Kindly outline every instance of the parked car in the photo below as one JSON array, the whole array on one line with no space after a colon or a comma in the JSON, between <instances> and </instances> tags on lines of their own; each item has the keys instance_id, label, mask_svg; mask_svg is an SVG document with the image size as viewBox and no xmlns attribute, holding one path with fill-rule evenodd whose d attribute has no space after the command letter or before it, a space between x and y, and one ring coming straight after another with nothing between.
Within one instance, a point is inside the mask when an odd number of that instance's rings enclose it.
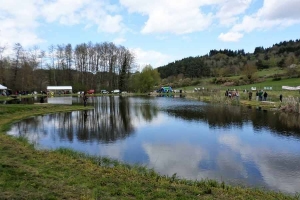
<instances>
[{"instance_id":1,"label":"parked car","mask_svg":"<svg viewBox=\"0 0 300 200\"><path fill-rule=\"evenodd\" d=\"M95 90L91 89L86 92L89 94L94 94L95 92Z\"/></svg>"},{"instance_id":2,"label":"parked car","mask_svg":"<svg viewBox=\"0 0 300 200\"><path fill-rule=\"evenodd\" d=\"M113 90L111 93L116 94L120 93L120 90L118 89Z\"/></svg>"},{"instance_id":3,"label":"parked car","mask_svg":"<svg viewBox=\"0 0 300 200\"><path fill-rule=\"evenodd\" d=\"M108 91L106 90L101 90L101 93L104 94L108 94Z\"/></svg>"}]
</instances>

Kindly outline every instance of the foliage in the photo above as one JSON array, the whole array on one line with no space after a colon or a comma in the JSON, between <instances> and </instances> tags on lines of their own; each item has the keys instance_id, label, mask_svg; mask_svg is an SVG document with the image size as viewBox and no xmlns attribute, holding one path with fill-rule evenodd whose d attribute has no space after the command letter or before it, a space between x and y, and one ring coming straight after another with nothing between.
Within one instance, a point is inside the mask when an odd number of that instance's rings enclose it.
<instances>
[{"instance_id":1,"label":"foliage","mask_svg":"<svg viewBox=\"0 0 300 200\"><path fill-rule=\"evenodd\" d=\"M198 77L202 77L209 76L210 74L210 70L208 66L206 65L201 57L197 57L193 58L194 57L187 57L189 58L185 58L180 61L176 61L165 66L157 68L157 69L161 76L161 78L166 78L170 76L177 76L178 74L182 74L186 77L191 78Z\"/></svg>"},{"instance_id":2,"label":"foliage","mask_svg":"<svg viewBox=\"0 0 300 200\"><path fill-rule=\"evenodd\" d=\"M172 62L164 66L158 67L158 71L161 75L161 79L169 79L169 77L175 77L181 73L186 78L193 78L218 77L227 77L241 75L245 66L249 64L256 66L259 70L277 67L281 68L290 66L292 64L297 64L300 59L300 40L294 40L281 42L272 46L273 47L266 48L259 46L255 48L253 53L245 53L243 49L234 51L229 49L219 50L211 50L207 55L192 57L183 58L183 59ZM253 82L252 78L248 80ZM174 82L169 80L169 83Z\"/></svg>"},{"instance_id":3,"label":"foliage","mask_svg":"<svg viewBox=\"0 0 300 200\"><path fill-rule=\"evenodd\" d=\"M136 92L149 92L153 90L155 85L158 85L160 82L160 76L157 70L152 68L152 66L150 65L146 65L148 66L145 66L141 73L137 73L133 75L132 76L130 80L131 84L131 89Z\"/></svg>"},{"instance_id":4,"label":"foliage","mask_svg":"<svg viewBox=\"0 0 300 200\"><path fill-rule=\"evenodd\" d=\"M246 77L249 82L249 83L253 83L254 82L253 79L254 76L257 71L257 70L256 66L250 64L246 64L243 69L243 73Z\"/></svg>"}]
</instances>

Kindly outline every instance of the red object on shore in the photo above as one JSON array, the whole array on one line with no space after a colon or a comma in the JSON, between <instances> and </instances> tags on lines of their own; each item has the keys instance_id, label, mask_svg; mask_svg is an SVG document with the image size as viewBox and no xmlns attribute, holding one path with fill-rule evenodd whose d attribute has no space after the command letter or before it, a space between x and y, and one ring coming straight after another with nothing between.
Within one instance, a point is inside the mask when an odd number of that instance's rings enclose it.
<instances>
[{"instance_id":1,"label":"red object on shore","mask_svg":"<svg viewBox=\"0 0 300 200\"><path fill-rule=\"evenodd\" d=\"M88 90L87 93L90 94L94 94L95 92L95 90L91 89L92 90Z\"/></svg>"}]
</instances>

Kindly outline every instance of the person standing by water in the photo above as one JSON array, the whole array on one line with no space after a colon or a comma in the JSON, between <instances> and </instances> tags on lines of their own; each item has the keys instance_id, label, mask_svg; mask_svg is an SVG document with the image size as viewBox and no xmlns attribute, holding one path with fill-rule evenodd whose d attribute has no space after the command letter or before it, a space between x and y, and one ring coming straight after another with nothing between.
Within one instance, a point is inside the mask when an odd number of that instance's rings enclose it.
<instances>
[{"instance_id":1,"label":"person standing by water","mask_svg":"<svg viewBox=\"0 0 300 200\"><path fill-rule=\"evenodd\" d=\"M84 105L86 108L88 98L87 95L86 91L85 93L84 91L83 96Z\"/></svg>"},{"instance_id":2,"label":"person standing by water","mask_svg":"<svg viewBox=\"0 0 300 200\"><path fill-rule=\"evenodd\" d=\"M281 93L279 97L280 101L281 103L282 101L282 95Z\"/></svg>"},{"instance_id":3,"label":"person standing by water","mask_svg":"<svg viewBox=\"0 0 300 200\"><path fill-rule=\"evenodd\" d=\"M256 92L256 101L260 100L259 99L259 94L257 90Z\"/></svg>"},{"instance_id":4,"label":"person standing by water","mask_svg":"<svg viewBox=\"0 0 300 200\"><path fill-rule=\"evenodd\" d=\"M267 100L267 96L268 96L267 92L265 91L263 95L264 99L265 102Z\"/></svg>"},{"instance_id":5,"label":"person standing by water","mask_svg":"<svg viewBox=\"0 0 300 200\"><path fill-rule=\"evenodd\" d=\"M235 95L236 96L236 100L239 101L239 93L237 89Z\"/></svg>"},{"instance_id":6,"label":"person standing by water","mask_svg":"<svg viewBox=\"0 0 300 200\"><path fill-rule=\"evenodd\" d=\"M262 101L263 99L263 91L261 89L258 93L259 99L259 101Z\"/></svg>"},{"instance_id":7,"label":"person standing by water","mask_svg":"<svg viewBox=\"0 0 300 200\"><path fill-rule=\"evenodd\" d=\"M252 91L250 89L249 94L249 101L251 101L252 97Z\"/></svg>"}]
</instances>

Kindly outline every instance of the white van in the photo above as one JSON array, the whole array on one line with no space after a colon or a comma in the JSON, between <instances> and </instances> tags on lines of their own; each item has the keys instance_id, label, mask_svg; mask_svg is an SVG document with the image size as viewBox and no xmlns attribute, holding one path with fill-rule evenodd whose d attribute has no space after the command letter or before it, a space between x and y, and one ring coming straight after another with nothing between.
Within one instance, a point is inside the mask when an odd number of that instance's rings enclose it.
<instances>
[{"instance_id":1,"label":"white van","mask_svg":"<svg viewBox=\"0 0 300 200\"><path fill-rule=\"evenodd\" d=\"M111 92L114 94L120 93L120 90L118 89L116 89Z\"/></svg>"}]
</instances>

